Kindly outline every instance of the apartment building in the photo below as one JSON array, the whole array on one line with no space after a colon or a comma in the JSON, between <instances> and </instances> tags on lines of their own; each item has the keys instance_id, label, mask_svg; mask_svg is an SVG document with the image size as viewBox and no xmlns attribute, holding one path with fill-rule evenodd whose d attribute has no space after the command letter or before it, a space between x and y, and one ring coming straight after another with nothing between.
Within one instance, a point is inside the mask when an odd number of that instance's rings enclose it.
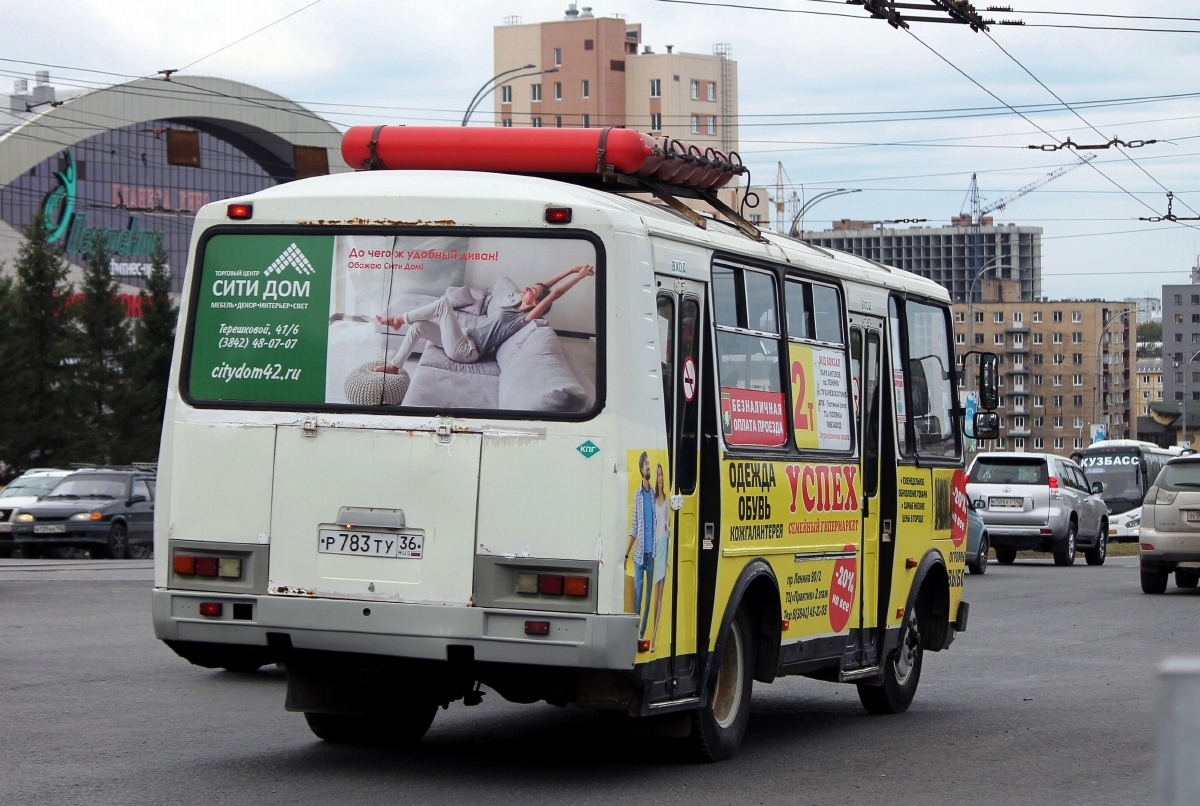
<instances>
[{"instance_id":1,"label":"apartment building","mask_svg":"<svg viewBox=\"0 0 1200 806\"><path fill-rule=\"evenodd\" d=\"M1137 416L1149 416L1151 404L1163 401L1163 358L1138 358L1136 362L1136 377L1134 395L1137 411Z\"/></svg>"},{"instance_id":2,"label":"apartment building","mask_svg":"<svg viewBox=\"0 0 1200 806\"><path fill-rule=\"evenodd\" d=\"M494 69L497 75L529 63L536 66L537 76L518 70L512 78L502 80L495 93L495 124L499 126L574 127L626 126L655 135L665 135L727 152L738 150L737 66L728 44L715 44L713 54L676 52L673 45L664 45L664 53L642 44L642 26L618 16L597 17L587 5L580 10L571 2L562 20L526 24L513 17L494 29Z\"/></svg>"},{"instance_id":3,"label":"apartment building","mask_svg":"<svg viewBox=\"0 0 1200 806\"><path fill-rule=\"evenodd\" d=\"M966 302L969 293L988 280L999 279L1015 283L1017 294L1010 298L1032 300L1042 297L1042 261L1041 244L1042 228L995 224L986 216L978 228L980 281L975 283L971 243L975 235L972 228L958 219L951 226L895 228L875 225L871 222L847 220L834 222L831 230L800 232L800 238L816 246L843 251L912 272L937 282L949 291L954 302Z\"/></svg>"},{"instance_id":4,"label":"apartment building","mask_svg":"<svg viewBox=\"0 0 1200 806\"><path fill-rule=\"evenodd\" d=\"M1134 377L1136 354L1136 304L1096 300L987 302L953 305L956 350L960 355L971 349L994 352L1000 356L1001 438L977 445L977 450L997 450L1066 453L1085 447L1092 441L1092 423L1105 423L1109 438L1135 436ZM959 381L964 391L973 385L973 378Z\"/></svg>"}]
</instances>

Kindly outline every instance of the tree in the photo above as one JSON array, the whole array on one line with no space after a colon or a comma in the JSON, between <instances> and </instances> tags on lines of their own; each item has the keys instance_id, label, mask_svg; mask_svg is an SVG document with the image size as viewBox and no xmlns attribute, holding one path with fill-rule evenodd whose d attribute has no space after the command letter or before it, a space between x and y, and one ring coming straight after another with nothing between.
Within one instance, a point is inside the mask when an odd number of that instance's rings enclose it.
<instances>
[{"instance_id":1,"label":"tree","mask_svg":"<svg viewBox=\"0 0 1200 806\"><path fill-rule=\"evenodd\" d=\"M119 401L124 389L123 368L127 365L130 345L125 306L118 296L119 284L110 271L110 255L103 242L96 241L85 255L86 266L80 296L71 310L79 325L76 354L77 394L81 406L80 413L85 430L76 446L79 460L100 463L112 463L123 448L117 434Z\"/></svg>"},{"instance_id":2,"label":"tree","mask_svg":"<svg viewBox=\"0 0 1200 806\"><path fill-rule=\"evenodd\" d=\"M40 211L26 230L14 264L16 278L4 293L5 331L0 342L0 366L5 372L3 383L6 388L3 413L5 437L0 442L0 460L11 469L25 469L32 466L63 464L74 459L69 452L79 430L78 420L72 416L72 369L70 359L75 327L67 310L71 287L66 281L68 269L59 248L48 242L49 229Z\"/></svg>"},{"instance_id":3,"label":"tree","mask_svg":"<svg viewBox=\"0 0 1200 806\"><path fill-rule=\"evenodd\" d=\"M151 271L144 291L140 293L141 319L134 324L133 345L127 366L126 400L124 422L126 433L124 440L129 460L148 461L156 459L158 453L178 312L170 297L171 276L166 253L160 242L152 258Z\"/></svg>"},{"instance_id":4,"label":"tree","mask_svg":"<svg viewBox=\"0 0 1200 806\"><path fill-rule=\"evenodd\" d=\"M1162 338L1162 321L1148 320L1137 324L1137 340L1139 343L1146 342L1161 342Z\"/></svg>"}]
</instances>

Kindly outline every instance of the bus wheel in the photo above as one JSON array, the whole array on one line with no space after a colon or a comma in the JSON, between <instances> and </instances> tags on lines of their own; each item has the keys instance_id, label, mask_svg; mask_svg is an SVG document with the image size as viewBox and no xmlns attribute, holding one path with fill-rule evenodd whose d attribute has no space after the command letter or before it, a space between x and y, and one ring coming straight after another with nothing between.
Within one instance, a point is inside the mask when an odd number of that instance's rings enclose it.
<instances>
[{"instance_id":1,"label":"bus wheel","mask_svg":"<svg viewBox=\"0 0 1200 806\"><path fill-rule=\"evenodd\" d=\"M359 716L305 712L305 718L310 729L318 738L330 743L402 747L415 744L425 735L432 723L438 707L435 703L417 702L369 716Z\"/></svg>"},{"instance_id":2,"label":"bus wheel","mask_svg":"<svg viewBox=\"0 0 1200 806\"><path fill-rule=\"evenodd\" d=\"M861 684L857 687L861 703L868 712L874 714L894 714L903 712L908 709L916 693L922 668L923 654L916 607L910 609L903 626L898 650L884 662L882 684L875 685Z\"/></svg>"},{"instance_id":3,"label":"bus wheel","mask_svg":"<svg viewBox=\"0 0 1200 806\"><path fill-rule=\"evenodd\" d=\"M715 684L711 687L706 704L694 713L690 738L696 753L702 760L717 761L732 757L740 745L748 723L753 679L754 633L748 612L740 607L726 634Z\"/></svg>"}]
</instances>

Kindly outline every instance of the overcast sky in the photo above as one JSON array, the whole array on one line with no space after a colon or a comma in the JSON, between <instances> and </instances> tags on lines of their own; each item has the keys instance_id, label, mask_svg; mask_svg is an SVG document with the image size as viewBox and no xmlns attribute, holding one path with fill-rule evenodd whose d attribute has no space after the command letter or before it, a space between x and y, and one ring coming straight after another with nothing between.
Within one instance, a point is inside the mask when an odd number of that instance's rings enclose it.
<instances>
[{"instance_id":1,"label":"overcast sky","mask_svg":"<svg viewBox=\"0 0 1200 806\"><path fill-rule=\"evenodd\" d=\"M740 68L741 151L757 184L774 184L780 161L793 191L807 198L830 188L862 188L862 192L824 200L805 219L810 230L844 217L867 220L922 218L940 226L963 209L972 172L977 172L985 204L1078 159L1075 152L1030 150L1026 146L1061 142L1160 141L1142 148L1095 150L1098 158L994 213L998 222L1043 227L1043 292L1051 298L1158 295L1163 283L1184 283L1200 249L1200 221L1149 223L1137 219L1166 213L1166 190L1174 191L1177 216L1200 216L1200 9L1195 0L1012 0L1017 13L988 16L1025 20L1026 27L992 26L992 38L961 25L914 23L910 34L868 17L861 8L827 0L762 0L731 8L641 0L596 0L597 16L620 14L643 25L643 40L660 53L667 43L682 51L711 53L714 43L729 43ZM513 14L527 23L561 19L568 3L521 0L438 2L327 0L197 0L186 4L167 0L0 0L0 78L32 77L36 61L52 65L52 82L63 87L124 80L89 69L137 77L199 61L184 72L221 76L255 84L307 105L339 126L379 122L454 126L477 87L492 75L492 28ZM208 58L201 58L299 9L299 13ZM1124 28L1114 31L1045 27L1034 24ZM1147 33L1130 28L1187 29L1196 33ZM1162 20L1093 16L1101 14L1159 16ZM1078 12L1089 16L1051 15L1032 11ZM1064 110L1050 90L1079 113ZM1024 111L1026 121L1002 105Z\"/></svg>"}]
</instances>

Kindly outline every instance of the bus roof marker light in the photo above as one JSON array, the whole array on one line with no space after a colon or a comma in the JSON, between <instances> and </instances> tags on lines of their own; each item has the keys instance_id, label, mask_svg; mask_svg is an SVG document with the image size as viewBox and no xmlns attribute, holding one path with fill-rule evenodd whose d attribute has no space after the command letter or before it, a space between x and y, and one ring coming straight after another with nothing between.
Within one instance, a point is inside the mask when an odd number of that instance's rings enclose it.
<instances>
[{"instance_id":1,"label":"bus roof marker light","mask_svg":"<svg viewBox=\"0 0 1200 806\"><path fill-rule=\"evenodd\" d=\"M227 206L227 217L234 220L248 220L252 218L253 214L253 204L233 203Z\"/></svg>"},{"instance_id":2,"label":"bus roof marker light","mask_svg":"<svg viewBox=\"0 0 1200 806\"><path fill-rule=\"evenodd\" d=\"M545 213L545 221L549 224L570 224L572 220L572 208L568 207L547 207Z\"/></svg>"}]
</instances>

